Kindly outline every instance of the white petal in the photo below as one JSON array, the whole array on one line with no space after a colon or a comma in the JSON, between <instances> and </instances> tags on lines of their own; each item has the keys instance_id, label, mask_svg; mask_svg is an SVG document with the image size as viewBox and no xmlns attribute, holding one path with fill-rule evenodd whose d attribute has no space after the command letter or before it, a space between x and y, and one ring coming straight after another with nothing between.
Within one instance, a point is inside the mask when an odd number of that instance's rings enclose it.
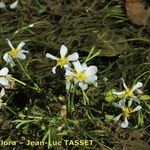
<instances>
[{"instance_id":1,"label":"white petal","mask_svg":"<svg viewBox=\"0 0 150 150\"><path fill-rule=\"evenodd\" d=\"M65 76L68 76L73 75L75 74L68 69L66 69Z\"/></svg>"},{"instance_id":2,"label":"white petal","mask_svg":"<svg viewBox=\"0 0 150 150\"><path fill-rule=\"evenodd\" d=\"M138 106L134 108L131 112L135 112L140 110L142 108L139 104Z\"/></svg>"},{"instance_id":3,"label":"white petal","mask_svg":"<svg viewBox=\"0 0 150 150\"><path fill-rule=\"evenodd\" d=\"M54 56L48 53L47 52L46 57L54 60L57 60L57 57Z\"/></svg>"},{"instance_id":4,"label":"white petal","mask_svg":"<svg viewBox=\"0 0 150 150\"><path fill-rule=\"evenodd\" d=\"M123 83L124 88L127 90L128 88L125 83L124 79L122 77L121 79Z\"/></svg>"},{"instance_id":5,"label":"white petal","mask_svg":"<svg viewBox=\"0 0 150 150\"><path fill-rule=\"evenodd\" d=\"M120 119L120 118L122 115L123 114L120 114L112 119L116 122Z\"/></svg>"},{"instance_id":6,"label":"white petal","mask_svg":"<svg viewBox=\"0 0 150 150\"><path fill-rule=\"evenodd\" d=\"M18 58L23 60L26 59L26 55L22 53L19 51L16 56L15 58Z\"/></svg>"},{"instance_id":7,"label":"white petal","mask_svg":"<svg viewBox=\"0 0 150 150\"><path fill-rule=\"evenodd\" d=\"M97 67L95 66L89 66L86 71L86 74L90 75L88 76L93 75L97 73Z\"/></svg>"},{"instance_id":8,"label":"white petal","mask_svg":"<svg viewBox=\"0 0 150 150\"><path fill-rule=\"evenodd\" d=\"M131 90L134 91L139 88L143 86L143 83L142 82L138 82L137 84L133 86Z\"/></svg>"},{"instance_id":9,"label":"white petal","mask_svg":"<svg viewBox=\"0 0 150 150\"><path fill-rule=\"evenodd\" d=\"M130 108L132 104L133 100L132 97L128 102L128 107Z\"/></svg>"},{"instance_id":10,"label":"white petal","mask_svg":"<svg viewBox=\"0 0 150 150\"><path fill-rule=\"evenodd\" d=\"M64 45L62 45L60 49L60 56L63 57L66 55L68 50L66 46Z\"/></svg>"},{"instance_id":11,"label":"white petal","mask_svg":"<svg viewBox=\"0 0 150 150\"><path fill-rule=\"evenodd\" d=\"M9 39L6 39L8 43L8 44L12 50L14 48L12 44Z\"/></svg>"},{"instance_id":12,"label":"white petal","mask_svg":"<svg viewBox=\"0 0 150 150\"><path fill-rule=\"evenodd\" d=\"M67 57L69 61L75 61L79 59L79 56L77 52L75 53L74 53L70 55Z\"/></svg>"},{"instance_id":13,"label":"white petal","mask_svg":"<svg viewBox=\"0 0 150 150\"><path fill-rule=\"evenodd\" d=\"M113 102L112 104L116 107L121 108L125 107L125 103L126 101L127 100L123 99L118 102L120 103L117 103Z\"/></svg>"},{"instance_id":14,"label":"white petal","mask_svg":"<svg viewBox=\"0 0 150 150\"><path fill-rule=\"evenodd\" d=\"M120 95L124 95L125 93L125 91L118 92L112 91L112 94L120 96Z\"/></svg>"},{"instance_id":15,"label":"white petal","mask_svg":"<svg viewBox=\"0 0 150 150\"><path fill-rule=\"evenodd\" d=\"M18 4L18 0L15 1L15 2L10 5L11 10L12 9L15 9L16 8Z\"/></svg>"},{"instance_id":16,"label":"white petal","mask_svg":"<svg viewBox=\"0 0 150 150\"><path fill-rule=\"evenodd\" d=\"M72 87L71 84L72 86L71 82L66 81L66 90L68 90L72 89Z\"/></svg>"},{"instance_id":17,"label":"white petal","mask_svg":"<svg viewBox=\"0 0 150 150\"><path fill-rule=\"evenodd\" d=\"M136 97L135 95L131 97L134 101L135 100L137 99L137 95Z\"/></svg>"},{"instance_id":18,"label":"white petal","mask_svg":"<svg viewBox=\"0 0 150 150\"><path fill-rule=\"evenodd\" d=\"M0 3L0 8L5 8L6 6L4 2L2 0Z\"/></svg>"},{"instance_id":19,"label":"white petal","mask_svg":"<svg viewBox=\"0 0 150 150\"><path fill-rule=\"evenodd\" d=\"M15 64L13 60L10 62L10 66L13 67L15 66Z\"/></svg>"},{"instance_id":20,"label":"white petal","mask_svg":"<svg viewBox=\"0 0 150 150\"><path fill-rule=\"evenodd\" d=\"M1 69L0 72L0 76L6 76L7 75L9 71L7 67L5 67Z\"/></svg>"},{"instance_id":21,"label":"white petal","mask_svg":"<svg viewBox=\"0 0 150 150\"><path fill-rule=\"evenodd\" d=\"M96 75L92 75L88 77L85 81L87 83L93 83L97 80L97 76Z\"/></svg>"},{"instance_id":22,"label":"white petal","mask_svg":"<svg viewBox=\"0 0 150 150\"><path fill-rule=\"evenodd\" d=\"M64 65L64 69L71 69L71 66L69 62L68 64L66 64Z\"/></svg>"},{"instance_id":23,"label":"white petal","mask_svg":"<svg viewBox=\"0 0 150 150\"><path fill-rule=\"evenodd\" d=\"M52 68L52 73L55 74L56 74L56 70L57 66L56 66Z\"/></svg>"},{"instance_id":24,"label":"white petal","mask_svg":"<svg viewBox=\"0 0 150 150\"><path fill-rule=\"evenodd\" d=\"M22 49L18 52L25 53L26 53L26 54L30 52Z\"/></svg>"},{"instance_id":25,"label":"white petal","mask_svg":"<svg viewBox=\"0 0 150 150\"><path fill-rule=\"evenodd\" d=\"M0 98L2 98L5 94L5 89L3 87L0 93Z\"/></svg>"},{"instance_id":26,"label":"white petal","mask_svg":"<svg viewBox=\"0 0 150 150\"><path fill-rule=\"evenodd\" d=\"M15 65L15 64L11 56L7 53L5 53L3 57L3 59L7 62L5 63L10 64L11 67L14 67Z\"/></svg>"},{"instance_id":27,"label":"white petal","mask_svg":"<svg viewBox=\"0 0 150 150\"><path fill-rule=\"evenodd\" d=\"M11 60L10 59L10 57L8 53L5 53L3 57L3 58L8 64Z\"/></svg>"},{"instance_id":28,"label":"white petal","mask_svg":"<svg viewBox=\"0 0 150 150\"><path fill-rule=\"evenodd\" d=\"M75 78L74 79L74 83L77 84L79 83L79 80Z\"/></svg>"},{"instance_id":29,"label":"white petal","mask_svg":"<svg viewBox=\"0 0 150 150\"><path fill-rule=\"evenodd\" d=\"M139 104L140 104L140 101L137 97L136 99L132 99Z\"/></svg>"},{"instance_id":30,"label":"white petal","mask_svg":"<svg viewBox=\"0 0 150 150\"><path fill-rule=\"evenodd\" d=\"M143 94L142 90L138 89L134 90L139 94Z\"/></svg>"},{"instance_id":31,"label":"white petal","mask_svg":"<svg viewBox=\"0 0 150 150\"><path fill-rule=\"evenodd\" d=\"M79 85L79 86L82 90L86 90L88 87L88 85L80 82L78 85Z\"/></svg>"},{"instance_id":32,"label":"white petal","mask_svg":"<svg viewBox=\"0 0 150 150\"><path fill-rule=\"evenodd\" d=\"M127 128L129 124L128 120L126 119L128 118L125 118L123 123L121 125L122 128Z\"/></svg>"},{"instance_id":33,"label":"white petal","mask_svg":"<svg viewBox=\"0 0 150 150\"><path fill-rule=\"evenodd\" d=\"M74 67L77 72L82 72L83 70L81 63L80 63L78 59L76 62L73 62Z\"/></svg>"},{"instance_id":34,"label":"white petal","mask_svg":"<svg viewBox=\"0 0 150 150\"><path fill-rule=\"evenodd\" d=\"M24 42L20 42L20 43L17 47L17 49L21 50L22 48L25 44Z\"/></svg>"},{"instance_id":35,"label":"white petal","mask_svg":"<svg viewBox=\"0 0 150 150\"><path fill-rule=\"evenodd\" d=\"M85 63L83 63L82 66L83 70L87 70L88 68L87 64Z\"/></svg>"},{"instance_id":36,"label":"white petal","mask_svg":"<svg viewBox=\"0 0 150 150\"><path fill-rule=\"evenodd\" d=\"M8 80L4 77L0 77L0 84L2 84L4 86L8 85Z\"/></svg>"},{"instance_id":37,"label":"white petal","mask_svg":"<svg viewBox=\"0 0 150 150\"><path fill-rule=\"evenodd\" d=\"M120 108L125 107L126 100L124 99L123 99L119 101L119 104Z\"/></svg>"}]
</instances>

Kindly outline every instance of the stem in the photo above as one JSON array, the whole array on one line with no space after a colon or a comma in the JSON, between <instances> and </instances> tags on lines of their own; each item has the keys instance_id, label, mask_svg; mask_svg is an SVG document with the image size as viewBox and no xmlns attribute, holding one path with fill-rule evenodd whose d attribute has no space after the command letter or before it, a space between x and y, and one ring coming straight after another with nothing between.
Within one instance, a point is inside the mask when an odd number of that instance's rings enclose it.
<instances>
[{"instance_id":1,"label":"stem","mask_svg":"<svg viewBox=\"0 0 150 150\"><path fill-rule=\"evenodd\" d=\"M40 117L28 116L28 118L32 119L37 119L42 120L43 118L44 117ZM34 120L36 121L38 120Z\"/></svg>"},{"instance_id":2,"label":"stem","mask_svg":"<svg viewBox=\"0 0 150 150\"><path fill-rule=\"evenodd\" d=\"M49 125L48 136L48 149L52 147L51 142L51 130Z\"/></svg>"},{"instance_id":3,"label":"stem","mask_svg":"<svg viewBox=\"0 0 150 150\"><path fill-rule=\"evenodd\" d=\"M7 106L5 106L5 108L12 112L15 116L16 115L18 114L15 112Z\"/></svg>"},{"instance_id":4,"label":"stem","mask_svg":"<svg viewBox=\"0 0 150 150\"><path fill-rule=\"evenodd\" d=\"M100 50L95 53L94 54L95 47L92 47L92 48L89 53L87 57L84 62L85 63L86 63L95 57L99 55L100 55L101 50Z\"/></svg>"},{"instance_id":5,"label":"stem","mask_svg":"<svg viewBox=\"0 0 150 150\"><path fill-rule=\"evenodd\" d=\"M23 67L19 60L17 58L17 62L22 70L25 74L29 80L32 80L28 73L26 71Z\"/></svg>"},{"instance_id":6,"label":"stem","mask_svg":"<svg viewBox=\"0 0 150 150\"><path fill-rule=\"evenodd\" d=\"M67 95L67 105L69 113L73 114L71 113L75 110L74 105L74 98L76 87L75 85L74 85L71 83L69 91ZM73 93L71 90L71 86L73 85Z\"/></svg>"},{"instance_id":7,"label":"stem","mask_svg":"<svg viewBox=\"0 0 150 150\"><path fill-rule=\"evenodd\" d=\"M75 110L74 105L74 98L76 87L76 85L74 85L73 88L73 92L71 98L71 113Z\"/></svg>"},{"instance_id":8,"label":"stem","mask_svg":"<svg viewBox=\"0 0 150 150\"><path fill-rule=\"evenodd\" d=\"M23 82L15 78L10 76L9 78L25 86L26 86L26 83Z\"/></svg>"},{"instance_id":9,"label":"stem","mask_svg":"<svg viewBox=\"0 0 150 150\"><path fill-rule=\"evenodd\" d=\"M102 51L99 51L97 52L91 56L90 54L90 57L87 58L84 63L86 63L95 57L101 54L100 53L100 52Z\"/></svg>"},{"instance_id":10,"label":"stem","mask_svg":"<svg viewBox=\"0 0 150 150\"><path fill-rule=\"evenodd\" d=\"M13 77L8 77L11 79L21 84L22 85L27 86L26 83L23 82ZM34 90L37 90L37 87L33 87L30 86L28 87Z\"/></svg>"},{"instance_id":11,"label":"stem","mask_svg":"<svg viewBox=\"0 0 150 150\"><path fill-rule=\"evenodd\" d=\"M38 91L42 90L39 88L39 87L32 79L26 71L22 65L19 61L17 58L17 61L21 69L27 77L34 85L36 87L32 88Z\"/></svg>"},{"instance_id":12,"label":"stem","mask_svg":"<svg viewBox=\"0 0 150 150\"><path fill-rule=\"evenodd\" d=\"M70 103L70 99L71 95L70 97L70 91L67 97L67 103L68 111L71 112L70 105L71 101Z\"/></svg>"},{"instance_id":13,"label":"stem","mask_svg":"<svg viewBox=\"0 0 150 150\"><path fill-rule=\"evenodd\" d=\"M88 104L89 106L90 102L90 101L86 94L84 90L82 90L83 95L84 105Z\"/></svg>"},{"instance_id":14,"label":"stem","mask_svg":"<svg viewBox=\"0 0 150 150\"><path fill-rule=\"evenodd\" d=\"M90 52L87 57L85 61L83 62L86 63L88 61L93 52L95 48L96 47L92 47L92 50L91 48Z\"/></svg>"}]
</instances>

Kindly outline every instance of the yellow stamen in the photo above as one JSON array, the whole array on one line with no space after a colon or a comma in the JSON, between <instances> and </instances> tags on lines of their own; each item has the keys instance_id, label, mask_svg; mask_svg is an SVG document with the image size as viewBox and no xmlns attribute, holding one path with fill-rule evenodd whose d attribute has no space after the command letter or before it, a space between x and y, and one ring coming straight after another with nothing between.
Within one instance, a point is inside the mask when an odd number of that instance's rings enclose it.
<instances>
[{"instance_id":1,"label":"yellow stamen","mask_svg":"<svg viewBox=\"0 0 150 150\"><path fill-rule=\"evenodd\" d=\"M13 48L7 53L14 58L14 56L15 58L19 50L18 48Z\"/></svg>"},{"instance_id":2,"label":"yellow stamen","mask_svg":"<svg viewBox=\"0 0 150 150\"><path fill-rule=\"evenodd\" d=\"M133 97L134 95L133 91L127 88L126 90L125 97Z\"/></svg>"},{"instance_id":3,"label":"yellow stamen","mask_svg":"<svg viewBox=\"0 0 150 150\"><path fill-rule=\"evenodd\" d=\"M62 58L58 58L57 61L57 66L58 64L61 68L65 66L64 65L68 63L68 59L65 57L60 57Z\"/></svg>"},{"instance_id":4,"label":"yellow stamen","mask_svg":"<svg viewBox=\"0 0 150 150\"><path fill-rule=\"evenodd\" d=\"M122 107L122 112L125 118L126 116L128 118L129 117L131 113L131 109L128 107L124 107L123 109Z\"/></svg>"},{"instance_id":5,"label":"yellow stamen","mask_svg":"<svg viewBox=\"0 0 150 150\"><path fill-rule=\"evenodd\" d=\"M75 72L76 78L80 81L84 81L87 77L88 76L84 73L86 72L77 72L76 74Z\"/></svg>"}]
</instances>

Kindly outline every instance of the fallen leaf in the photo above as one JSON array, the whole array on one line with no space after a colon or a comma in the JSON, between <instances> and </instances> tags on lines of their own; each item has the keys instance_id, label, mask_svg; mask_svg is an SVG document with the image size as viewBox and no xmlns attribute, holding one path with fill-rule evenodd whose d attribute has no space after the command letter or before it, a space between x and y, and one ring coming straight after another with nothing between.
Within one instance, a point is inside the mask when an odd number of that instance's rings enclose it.
<instances>
[{"instance_id":1,"label":"fallen leaf","mask_svg":"<svg viewBox=\"0 0 150 150\"><path fill-rule=\"evenodd\" d=\"M140 25L150 25L150 7L147 6L147 7L142 3L138 0L124 0L125 7L127 14L128 17L133 24Z\"/></svg>"}]
</instances>

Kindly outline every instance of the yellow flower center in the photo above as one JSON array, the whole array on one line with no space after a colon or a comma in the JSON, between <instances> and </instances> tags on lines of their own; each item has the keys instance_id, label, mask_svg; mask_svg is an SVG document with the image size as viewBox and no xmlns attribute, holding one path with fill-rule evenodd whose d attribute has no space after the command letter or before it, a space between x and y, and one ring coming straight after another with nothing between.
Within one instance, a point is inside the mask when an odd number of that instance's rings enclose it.
<instances>
[{"instance_id":1,"label":"yellow flower center","mask_svg":"<svg viewBox=\"0 0 150 150\"><path fill-rule=\"evenodd\" d=\"M20 49L15 48L13 48L7 53L14 58L14 56L15 58L17 54L19 50Z\"/></svg>"},{"instance_id":2,"label":"yellow flower center","mask_svg":"<svg viewBox=\"0 0 150 150\"><path fill-rule=\"evenodd\" d=\"M128 107L124 107L123 109L122 107L122 112L124 116L125 117L129 117L131 112L131 109Z\"/></svg>"},{"instance_id":3,"label":"yellow flower center","mask_svg":"<svg viewBox=\"0 0 150 150\"><path fill-rule=\"evenodd\" d=\"M133 91L129 89L126 89L125 97L133 97L134 95Z\"/></svg>"},{"instance_id":4,"label":"yellow flower center","mask_svg":"<svg viewBox=\"0 0 150 150\"><path fill-rule=\"evenodd\" d=\"M80 81L84 81L87 77L88 76L84 73L86 72L76 72L75 74L77 79Z\"/></svg>"},{"instance_id":5,"label":"yellow flower center","mask_svg":"<svg viewBox=\"0 0 150 150\"><path fill-rule=\"evenodd\" d=\"M68 63L68 59L65 57L60 57L62 58L58 58L57 61L57 66L58 64L61 68L65 66L64 65Z\"/></svg>"}]
</instances>

